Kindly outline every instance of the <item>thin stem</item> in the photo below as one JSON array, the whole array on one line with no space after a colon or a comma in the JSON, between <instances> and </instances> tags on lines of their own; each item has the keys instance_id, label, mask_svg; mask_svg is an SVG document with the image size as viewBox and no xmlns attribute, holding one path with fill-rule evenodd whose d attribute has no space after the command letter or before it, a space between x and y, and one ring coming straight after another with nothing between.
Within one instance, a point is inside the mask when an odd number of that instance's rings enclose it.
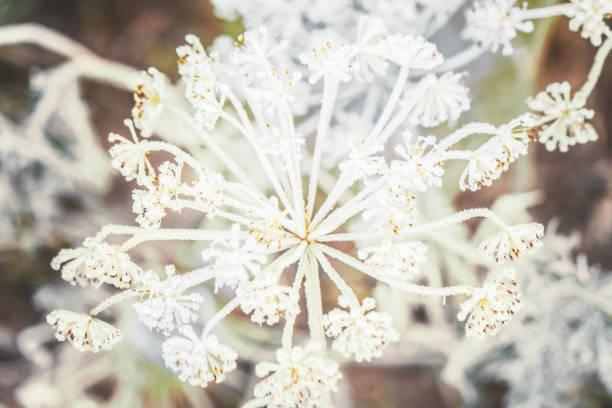
<instances>
[{"instance_id":1,"label":"thin stem","mask_svg":"<svg viewBox=\"0 0 612 408\"><path fill-rule=\"evenodd\" d=\"M206 324L203 331L202 335L202 339L205 339L221 320L228 316L233 310L240 306L241 301L242 303L243 296L236 296L230 301L220 310L211 317Z\"/></svg>"},{"instance_id":2,"label":"thin stem","mask_svg":"<svg viewBox=\"0 0 612 408\"><path fill-rule=\"evenodd\" d=\"M249 142L255 151L262 166L273 186L277 195L287 210L293 213L293 209L290 204L286 194L279 182L278 178L272 168L268 158L264 155L255 139L255 133L251 123L245 110L237 97L233 92L226 90L225 94L240 118L242 125L235 120L231 115L221 112L223 118L228 121L242 133Z\"/></svg>"},{"instance_id":3,"label":"thin stem","mask_svg":"<svg viewBox=\"0 0 612 408\"><path fill-rule=\"evenodd\" d=\"M409 70L408 66L402 66L388 100L378 120L369 135L368 139L376 139L386 125L398 102L402 92L408 79Z\"/></svg>"},{"instance_id":4,"label":"thin stem","mask_svg":"<svg viewBox=\"0 0 612 408\"><path fill-rule=\"evenodd\" d=\"M438 220L415 226L399 234L399 238L405 238L409 236L430 231L466 221L473 218L480 217L487 218L495 223L503 229L507 227L504 221L487 208L475 208L458 212L454 214ZM322 242L348 241L367 240L379 240L387 238L387 236L368 233L347 233L345 234L330 234L317 238L317 241Z\"/></svg>"},{"instance_id":5,"label":"thin stem","mask_svg":"<svg viewBox=\"0 0 612 408\"><path fill-rule=\"evenodd\" d=\"M126 241L121 247L121 251L127 251L144 242L160 240L185 241L214 241L220 239L230 239L234 236L234 232L227 230L213 230L191 229L144 229L140 228L137 235L135 235ZM244 233L246 237L246 231Z\"/></svg>"},{"instance_id":6,"label":"thin stem","mask_svg":"<svg viewBox=\"0 0 612 408\"><path fill-rule=\"evenodd\" d=\"M474 122L461 127L453 132L448 136L442 139L438 145L438 150L444 151L452 146L457 143L471 135L476 134L483 134L492 135L497 133L497 127L488 123L484 123Z\"/></svg>"},{"instance_id":7,"label":"thin stem","mask_svg":"<svg viewBox=\"0 0 612 408\"><path fill-rule=\"evenodd\" d=\"M300 255L296 276L292 286L291 296L297 303L299 300L299 293L302 282L305 276L307 267L305 261L306 255L303 251ZM293 336L295 321L297 316L294 314L290 314L287 318L282 334L282 339L281 343L283 348L288 351L291 349L293 341Z\"/></svg>"},{"instance_id":8,"label":"thin stem","mask_svg":"<svg viewBox=\"0 0 612 408\"><path fill-rule=\"evenodd\" d=\"M318 175L323 148L329 129L331 119L338 91L339 81L332 78L326 77L324 81L324 87L319 122L316 135L314 151L309 183L308 190L308 195L306 211L306 216L309 220L313 213L318 183Z\"/></svg>"},{"instance_id":9,"label":"thin stem","mask_svg":"<svg viewBox=\"0 0 612 408\"><path fill-rule=\"evenodd\" d=\"M238 181L249 187L258 196L264 197L263 194L240 167L220 146L211 136L209 133L198 127L193 118L184 111L173 106L168 106L169 110L175 114L189 126L204 142L227 167L230 172L236 177Z\"/></svg>"},{"instance_id":10,"label":"thin stem","mask_svg":"<svg viewBox=\"0 0 612 408\"><path fill-rule=\"evenodd\" d=\"M573 5L567 4L559 4L557 5L549 6L545 7L535 8L525 10L521 10L521 16L523 20L537 19L553 17L562 15L567 16L572 10Z\"/></svg>"},{"instance_id":11,"label":"thin stem","mask_svg":"<svg viewBox=\"0 0 612 408\"><path fill-rule=\"evenodd\" d=\"M315 253L317 258L323 269L326 273L330 279L336 286L344 297L350 302L350 308L356 310L356 311L360 309L360 304L358 299L354 292L350 287L341 277L326 258L324 254L322 253L318 247L315 247Z\"/></svg>"},{"instance_id":12,"label":"thin stem","mask_svg":"<svg viewBox=\"0 0 612 408\"><path fill-rule=\"evenodd\" d=\"M322 318L323 314L322 310L321 287L320 287L318 263L311 251L307 250L304 254L306 266L306 281L305 285L306 301L308 313L308 323L311 340L320 345L324 350L326 343L324 329L322 323Z\"/></svg>"},{"instance_id":13,"label":"thin stem","mask_svg":"<svg viewBox=\"0 0 612 408\"><path fill-rule=\"evenodd\" d=\"M128 298L135 297L139 295L138 290L130 289L116 294L108 298L89 311L91 316L95 316L111 306Z\"/></svg>"},{"instance_id":14,"label":"thin stem","mask_svg":"<svg viewBox=\"0 0 612 408\"><path fill-rule=\"evenodd\" d=\"M478 288L462 285L437 288L400 281L394 281L381 278L375 269L368 266L362 262L344 253L326 245L318 245L317 247L324 253L358 270L375 279L387 284L392 287L407 292L423 296L450 296L462 294L473 294Z\"/></svg>"},{"instance_id":15,"label":"thin stem","mask_svg":"<svg viewBox=\"0 0 612 408\"><path fill-rule=\"evenodd\" d=\"M586 100L593 90L601 74L603 67L605 61L612 48L612 37L608 37L604 43L600 46L596 54L593 65L588 75L588 79L583 86L577 93L576 97L580 97Z\"/></svg>"}]
</instances>

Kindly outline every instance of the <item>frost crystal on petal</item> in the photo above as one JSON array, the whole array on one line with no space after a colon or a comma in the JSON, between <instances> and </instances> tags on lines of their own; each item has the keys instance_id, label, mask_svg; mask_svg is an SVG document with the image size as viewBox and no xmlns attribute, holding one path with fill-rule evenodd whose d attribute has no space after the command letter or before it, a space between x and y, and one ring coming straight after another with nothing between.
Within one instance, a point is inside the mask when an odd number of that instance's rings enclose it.
<instances>
[{"instance_id":1,"label":"frost crystal on petal","mask_svg":"<svg viewBox=\"0 0 612 408\"><path fill-rule=\"evenodd\" d=\"M162 355L167 367L178 373L178 378L182 381L187 382L191 385L205 387L211 382L222 382L225 378L227 373L235 369L236 365L237 354L227 346L220 344L214 334L202 339L197 337L190 326L182 326L181 331L183 336L174 336L167 339L162 345Z\"/></svg>"},{"instance_id":2,"label":"frost crystal on petal","mask_svg":"<svg viewBox=\"0 0 612 408\"><path fill-rule=\"evenodd\" d=\"M261 398L268 398L267 407L272 408L302 407L313 408L320 405L325 394L330 391L335 391L341 375L338 371L338 364L334 361L317 355L316 353L320 346L310 343L304 348L297 346L289 350L279 349L276 353L278 363L261 362L256 367L256 374L260 377L266 377L257 384L254 389L254 396Z\"/></svg>"},{"instance_id":3,"label":"frost crystal on petal","mask_svg":"<svg viewBox=\"0 0 612 408\"><path fill-rule=\"evenodd\" d=\"M104 350L110 350L117 343L121 340L121 334L115 327L105 322L87 314L79 313L61 309L51 312L46 319L49 324L53 326L56 331L55 336L59 341L63 341L67 340L75 346L80 351L90 351L95 353Z\"/></svg>"},{"instance_id":4,"label":"frost crystal on petal","mask_svg":"<svg viewBox=\"0 0 612 408\"><path fill-rule=\"evenodd\" d=\"M399 335L391 326L391 316L386 313L374 311L376 301L372 298L365 298L357 311L352 308L348 311L336 308L324 315L322 320L327 336L335 338L332 345L333 349L341 353L346 357L353 357L358 362L380 357L389 343L399 339ZM339 301L340 305L346 307L346 300L341 297Z\"/></svg>"},{"instance_id":5,"label":"frost crystal on petal","mask_svg":"<svg viewBox=\"0 0 612 408\"><path fill-rule=\"evenodd\" d=\"M355 55L354 47L347 45L337 45L330 40L323 45L313 47L310 51L300 55L300 62L308 66L310 72L309 81L310 84L316 84L323 76L334 78L339 81L346 82L350 81L351 77L350 73L354 70L355 66L352 62Z\"/></svg>"},{"instance_id":6,"label":"frost crystal on petal","mask_svg":"<svg viewBox=\"0 0 612 408\"><path fill-rule=\"evenodd\" d=\"M530 223L506 227L503 231L493 235L483 240L478 248L489 257L497 262L510 262L515 260L522 254L538 247L542 245L541 238L543 237L544 229L543 225L536 223Z\"/></svg>"},{"instance_id":7,"label":"frost crystal on petal","mask_svg":"<svg viewBox=\"0 0 612 408\"><path fill-rule=\"evenodd\" d=\"M478 290L472 297L464 302L460 306L460 311L457 316L459 320L464 320L469 315L466 324L466 335L469 337L475 336L480 337L493 336L504 326L508 323L511 318L522 306L520 299L518 283L509 277L505 277L488 284Z\"/></svg>"}]
</instances>

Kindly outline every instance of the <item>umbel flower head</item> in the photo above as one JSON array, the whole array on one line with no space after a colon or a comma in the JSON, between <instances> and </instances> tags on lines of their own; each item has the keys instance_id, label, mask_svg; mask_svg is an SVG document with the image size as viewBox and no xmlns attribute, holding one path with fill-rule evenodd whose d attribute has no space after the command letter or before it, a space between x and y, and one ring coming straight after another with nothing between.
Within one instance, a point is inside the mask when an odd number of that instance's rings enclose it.
<instances>
[{"instance_id":1,"label":"umbel flower head","mask_svg":"<svg viewBox=\"0 0 612 408\"><path fill-rule=\"evenodd\" d=\"M501 125L482 122L468 123L442 137L420 135L421 128L456 119L469 105L466 87L452 70L460 56L445 60L435 45L421 36L389 32L382 22L365 17L357 24L353 42L331 33L327 39L312 35L313 46L298 51L268 28L249 30L239 39L229 60L223 52L208 52L194 35L177 49L179 71L189 105L164 101L164 113L172 116L189 135L174 135L173 143L155 137L158 105L138 96L134 119L126 121L132 140L112 134L111 163L129 181L136 181L132 197L138 226L107 225L82 248L60 252L54 264L66 280L84 285L110 284L124 289L91 310L92 317L125 298L136 298L136 308L144 324L168 337L161 350L165 363L183 380L199 386L222 381L236 366L237 354L219 341L213 332L238 308L258 324L283 326L277 363L258 363L256 372L263 379L255 386L252 406L287 407L327 406L340 375L332 350L359 361L378 357L399 338L389 315L375 310L371 297L360 302L351 287L350 272L362 273L403 293L426 296L472 296L462 307L462 316L471 312L466 332L494 334L518 308L517 282L503 278L482 288L463 285L434 287L414 282L425 259L427 237L449 226L479 217L492 221L501 231L481 243L481 249L495 261L511 261L538 245L544 230L540 224L509 225L487 208L472 208L427 221L421 213L428 191L442 186L446 162L457 160L467 163L458 183L462 190L479 190L501 177L511 164L527 153L529 144L546 130L550 120L542 121L541 111L508 119ZM202 267L180 274L170 267L164 280L144 272L128 257L142 242L192 241L202 246ZM110 347L118 338L110 328L88 316L57 311L50 320L62 337L71 328L69 340L82 349ZM479 2L475 7L510 10L510 24L501 16L491 46L504 46L531 16L508 1ZM230 299L204 323L201 337L195 334L201 297L190 289L209 284ZM325 275L340 292L339 307L323 314L321 275ZM188 211L190 226L196 213L202 224L194 228L167 227L166 215L171 211L179 217ZM309 340L304 348L294 341L297 314L307 314ZM346 118L356 118L342 148L331 153L341 141L334 134ZM307 99L309 111L300 121L294 118L295 104ZM599 70L612 42L606 41L597 54L594 71ZM460 143L476 135L486 137L481 144L465 150ZM361 87L393 79L390 89L375 86L369 98ZM89 346L88 324L101 329L94 346ZM591 92L596 71L579 93L582 101ZM121 245L109 244L111 234L128 236ZM152 133L147 139L138 138L136 129Z\"/></svg>"},{"instance_id":2,"label":"umbel flower head","mask_svg":"<svg viewBox=\"0 0 612 408\"><path fill-rule=\"evenodd\" d=\"M90 315L64 310L55 310L47 316L47 322L55 328L55 337L60 341L68 340L71 343L79 350L84 351L98 352L102 350L108 350L121 340L121 334L115 327Z\"/></svg>"},{"instance_id":3,"label":"umbel flower head","mask_svg":"<svg viewBox=\"0 0 612 408\"><path fill-rule=\"evenodd\" d=\"M509 276L504 276L502 278L486 284L483 288L477 291L467 300L460 305L460 311L457 316L460 321L465 320L468 315L466 323L466 335L469 337L473 336L482 337L495 335L501 328L508 323L511 318L522 306L518 289L518 283Z\"/></svg>"},{"instance_id":4,"label":"umbel flower head","mask_svg":"<svg viewBox=\"0 0 612 408\"><path fill-rule=\"evenodd\" d=\"M276 353L277 363L262 362L256 366L256 375L265 378L255 385L254 392L255 396L266 400L266 406L271 408L300 407L314 408L324 403L328 391L337 389L336 385L341 376L338 370L338 365L335 361L318 356L317 351L321 350L317 343L309 343L304 348L297 346L289 350L279 349Z\"/></svg>"}]
</instances>

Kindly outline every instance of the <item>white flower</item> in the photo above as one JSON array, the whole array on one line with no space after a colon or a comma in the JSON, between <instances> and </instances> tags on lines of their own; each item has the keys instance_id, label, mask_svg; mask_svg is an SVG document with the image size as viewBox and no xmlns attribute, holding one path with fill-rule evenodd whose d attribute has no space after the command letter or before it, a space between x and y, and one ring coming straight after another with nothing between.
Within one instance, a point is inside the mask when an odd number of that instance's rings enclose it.
<instances>
[{"instance_id":1,"label":"white flower","mask_svg":"<svg viewBox=\"0 0 612 408\"><path fill-rule=\"evenodd\" d=\"M406 190L416 192L421 192L426 190L430 187L440 187L442 184L442 177L444 171L437 157L436 137L432 136L426 137L418 136L416 143L412 143L412 134L407 130L403 135L404 145L396 145L395 152L405 160L396 160L391 163L390 169L390 173L395 183L403 186Z\"/></svg>"},{"instance_id":2,"label":"white flower","mask_svg":"<svg viewBox=\"0 0 612 408\"><path fill-rule=\"evenodd\" d=\"M430 69L442 63L443 59L442 55L438 51L436 45L427 41L421 37L414 37L406 35L389 35L385 41L387 48L387 58L400 66L407 67L413 69Z\"/></svg>"},{"instance_id":3,"label":"white flower","mask_svg":"<svg viewBox=\"0 0 612 408\"><path fill-rule=\"evenodd\" d=\"M394 243L390 240L382 240L381 245L377 246L361 248L358 252L358 257L363 260L369 266L375 269L377 275L381 280L392 281L406 281L417 277L420 273L418 264L426 260L425 255L427 251L427 246L419 241L399 243Z\"/></svg>"},{"instance_id":4,"label":"white flower","mask_svg":"<svg viewBox=\"0 0 612 408\"><path fill-rule=\"evenodd\" d=\"M155 68L151 67L141 73L140 81L133 95L135 104L132 110L132 116L135 127L139 129L143 137L149 137L153 132L157 120L164 108L164 105L167 82L166 77Z\"/></svg>"},{"instance_id":5,"label":"white flower","mask_svg":"<svg viewBox=\"0 0 612 408\"><path fill-rule=\"evenodd\" d=\"M238 291L238 293L242 300L240 305L243 312L248 315L251 314L251 320L260 325L264 323L268 325L273 325L279 322L281 318L286 318L300 314L300 309L297 300L291 295L292 291L292 287L273 284L267 284L256 281Z\"/></svg>"},{"instance_id":6,"label":"white flower","mask_svg":"<svg viewBox=\"0 0 612 408\"><path fill-rule=\"evenodd\" d=\"M349 177L353 180L357 180L376 175L382 174L388 169L384 157L376 155L384 150L384 146L378 143L372 143L364 139L355 143L348 141L351 152L348 159L341 161L338 167L344 175Z\"/></svg>"},{"instance_id":7,"label":"white flower","mask_svg":"<svg viewBox=\"0 0 612 408\"><path fill-rule=\"evenodd\" d=\"M166 279L162 281L156 273L149 271L142 276L139 280L140 287L137 292L145 299L133 304L139 318L149 329L155 329L163 332L166 336L176 327L188 324L196 320L199 307L204 298L198 293L184 294L186 288L184 275L176 275L174 266L168 265L166 269Z\"/></svg>"},{"instance_id":8,"label":"white flower","mask_svg":"<svg viewBox=\"0 0 612 408\"><path fill-rule=\"evenodd\" d=\"M516 260L521 254L541 246L541 238L543 237L544 227L538 223L530 223L505 227L503 231L493 235L483 240L478 248L489 257L497 262L508 262Z\"/></svg>"},{"instance_id":9,"label":"white flower","mask_svg":"<svg viewBox=\"0 0 612 408\"><path fill-rule=\"evenodd\" d=\"M287 40L278 41L278 36L269 32L266 27L261 26L256 29L249 30L239 36L237 43L238 46L232 54L232 61L240 67L241 74L245 77L254 77L258 74L270 70L268 59L286 48L288 44Z\"/></svg>"},{"instance_id":10,"label":"white flower","mask_svg":"<svg viewBox=\"0 0 612 408\"><path fill-rule=\"evenodd\" d=\"M460 187L463 191L467 190L476 191L485 186L490 186L494 180L498 179L509 167L509 165L523 155L527 154L528 148L528 144L532 137L530 124L531 126L533 123L530 115L524 115L496 128L496 135L491 137L488 141L472 152L467 165L460 178L459 183Z\"/></svg>"},{"instance_id":11,"label":"white flower","mask_svg":"<svg viewBox=\"0 0 612 408\"><path fill-rule=\"evenodd\" d=\"M463 83L464 74L458 73L447 72L439 77L433 74L426 75L414 89L414 90L405 94L404 99L410 102L417 101L410 114L410 119L413 124L428 127L433 127L450 120L454 121L458 119L461 113L470 108L470 100L468 96L469 89Z\"/></svg>"},{"instance_id":12,"label":"white flower","mask_svg":"<svg viewBox=\"0 0 612 408\"><path fill-rule=\"evenodd\" d=\"M355 67L352 61L355 55L354 47L343 44L338 46L329 39L325 44L312 48L310 52L301 54L299 57L301 63L307 65L310 72L309 81L310 84L316 84L323 76L333 78L339 81L346 82L350 81L351 77L350 73Z\"/></svg>"},{"instance_id":13,"label":"white flower","mask_svg":"<svg viewBox=\"0 0 612 408\"><path fill-rule=\"evenodd\" d=\"M348 311L336 308L324 315L322 320L327 336L335 338L332 345L333 349L341 353L346 357L354 356L356 362L367 361L380 357L389 343L399 339L399 335L391 326L391 318L389 314L374 311L376 301L372 298L365 298L360 308L356 310L352 308ZM345 308L349 306L347 300L340 296L338 300L340 305Z\"/></svg>"},{"instance_id":14,"label":"white flower","mask_svg":"<svg viewBox=\"0 0 612 408\"><path fill-rule=\"evenodd\" d=\"M210 267L215 273L215 292L224 285L235 289L240 286L249 282L250 278L258 275L262 264L266 262L266 257L255 252L253 246L240 242L244 237L241 233L240 224L234 224L231 229L233 237L229 240L217 240L207 249L202 252L202 257L204 261L211 263Z\"/></svg>"},{"instance_id":15,"label":"white flower","mask_svg":"<svg viewBox=\"0 0 612 408\"><path fill-rule=\"evenodd\" d=\"M467 300L460 305L460 311L457 316L459 320L463 320L469 315L466 324L466 335L469 337L475 336L479 337L494 336L502 327L508 323L511 318L522 306L519 298L520 298L518 283L507 276L488 284L478 290Z\"/></svg>"},{"instance_id":16,"label":"white flower","mask_svg":"<svg viewBox=\"0 0 612 408\"><path fill-rule=\"evenodd\" d=\"M95 353L101 350L110 350L117 343L121 340L121 333L113 326L88 314L78 313L67 310L56 310L47 315L46 321L56 329L55 337L60 341L67 340L75 346L79 351L90 351Z\"/></svg>"},{"instance_id":17,"label":"white flower","mask_svg":"<svg viewBox=\"0 0 612 408\"><path fill-rule=\"evenodd\" d=\"M367 208L362 214L363 219L367 221L371 226L372 230L380 230L395 235L397 235L409 228L412 227L415 221L416 213L414 206L414 197L410 193L400 186L392 185L388 184L373 194L369 200Z\"/></svg>"},{"instance_id":18,"label":"white flower","mask_svg":"<svg viewBox=\"0 0 612 408\"><path fill-rule=\"evenodd\" d=\"M551 151L558 147L560 151L566 152L569 146L579 143L583 144L592 141L597 140L598 136L592 125L585 121L594 117L594 112L584 107L586 101L578 95L571 97L571 85L567 82L552 83L547 86L546 90L539 93L534 97L527 100L528 105L537 115L535 124L541 126L538 138L541 143L545 144L546 148Z\"/></svg>"},{"instance_id":19,"label":"white flower","mask_svg":"<svg viewBox=\"0 0 612 408\"><path fill-rule=\"evenodd\" d=\"M463 32L464 38L474 41L482 47L489 48L495 53L501 46L503 55L510 55L514 52L510 41L515 38L518 31L529 33L534 30L532 21L523 21L522 12L521 8L513 6L517 0L475 0L473 9L469 9L466 13L466 27Z\"/></svg>"},{"instance_id":20,"label":"white flower","mask_svg":"<svg viewBox=\"0 0 612 408\"><path fill-rule=\"evenodd\" d=\"M142 272L139 266L132 262L128 254L122 251L119 246L96 241L88 238L81 247L73 249L62 249L51 262L51 266L56 270L62 269L62 278L74 285L86 286L91 285L98 287L103 283L110 284L119 288L126 288L131 286L134 279L138 277Z\"/></svg>"},{"instance_id":21,"label":"white flower","mask_svg":"<svg viewBox=\"0 0 612 408\"><path fill-rule=\"evenodd\" d=\"M133 141L128 140L122 136L111 132L108 139L110 143L115 143L109 150L111 158L111 165L121 173L125 177L126 181L136 180L139 185L143 185L149 182L152 175L154 175L153 167L147 157L149 153L145 148L140 145L131 121L126 121L125 123L131 133Z\"/></svg>"},{"instance_id":22,"label":"white flower","mask_svg":"<svg viewBox=\"0 0 612 408\"><path fill-rule=\"evenodd\" d=\"M145 228L160 228L162 219L166 216L165 208L161 203L158 195L155 189L147 190L142 190L136 189L132 191L132 201L133 199L132 211L137 215L136 222L141 226Z\"/></svg>"},{"instance_id":23,"label":"white flower","mask_svg":"<svg viewBox=\"0 0 612 408\"><path fill-rule=\"evenodd\" d=\"M358 27L357 42L356 46L357 52L358 71L357 76L360 81L372 81L374 74L379 75L383 75L387 72L388 64L386 60L387 52L385 41L386 33L386 29L381 21L370 17L362 16L359 20Z\"/></svg>"},{"instance_id":24,"label":"white flower","mask_svg":"<svg viewBox=\"0 0 612 408\"><path fill-rule=\"evenodd\" d=\"M313 408L321 405L323 397L326 393L337 389L336 383L342 377L338 370L338 364L332 360L317 356L316 352L320 346L310 343L304 348L297 346L290 350L280 349L276 352L278 363L261 362L256 367L256 374L260 377L268 376L255 385L254 395L259 398L268 397L267 408L283 408L296 407Z\"/></svg>"},{"instance_id":25,"label":"white flower","mask_svg":"<svg viewBox=\"0 0 612 408\"><path fill-rule=\"evenodd\" d=\"M209 56L204 49L198 38L192 35L187 35L186 40L187 44L177 48L177 54L179 58L179 65L178 70L186 86L185 96L191 103L195 110L195 118L198 123L209 130L213 129L220 115L225 103L225 95L222 90L222 87L216 78L215 67L217 56L214 52Z\"/></svg>"},{"instance_id":26,"label":"white flower","mask_svg":"<svg viewBox=\"0 0 612 408\"><path fill-rule=\"evenodd\" d=\"M225 378L227 373L235 369L236 365L237 354L227 346L220 344L214 334L202 339L197 337L190 326L181 327L182 336L174 336L167 339L162 345L162 353L166 366L178 373L178 378L182 381L187 382L193 386L206 387L209 382L222 382Z\"/></svg>"},{"instance_id":27,"label":"white flower","mask_svg":"<svg viewBox=\"0 0 612 408\"><path fill-rule=\"evenodd\" d=\"M578 31L582 27L581 32L581 36L586 39L588 38L594 46L600 46L604 35L610 35L609 29L604 19L609 17L612 12L612 3L608 0L571 0L571 6L568 16L571 17L569 24L569 28L573 31Z\"/></svg>"}]
</instances>

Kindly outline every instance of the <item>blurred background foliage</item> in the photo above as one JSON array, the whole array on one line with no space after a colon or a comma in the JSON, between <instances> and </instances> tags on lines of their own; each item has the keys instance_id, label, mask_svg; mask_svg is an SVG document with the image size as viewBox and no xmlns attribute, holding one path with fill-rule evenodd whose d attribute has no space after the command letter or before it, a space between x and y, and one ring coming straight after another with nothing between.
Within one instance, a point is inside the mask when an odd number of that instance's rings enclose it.
<instances>
[{"instance_id":1,"label":"blurred background foliage","mask_svg":"<svg viewBox=\"0 0 612 408\"><path fill-rule=\"evenodd\" d=\"M175 49L189 32L195 34L207 45L222 32L234 36L242 30L240 21L228 23L216 18L206 0L0 0L0 24L36 22L54 29L76 40L103 57L142 69L153 65L174 80L177 79ZM601 264L604 270L612 270L612 170L610 137L612 125L612 64L608 63L589 104L597 113L593 122L600 136L600 141L573 147L568 153L548 152L540 145L492 187L478 193L456 194L455 205L459 208L490 206L499 195L514 191L541 190L544 194L542 204L535 208L533 213L536 220L545 224L554 216L560 217L563 232L579 231L583 237L581 248L592 262ZM486 119L499 124L527 109L523 101L551 82L567 80L575 87L584 80L595 51L587 42L568 30L566 22L560 19L538 21L534 35L520 37L516 44L522 48L515 58L487 58L475 61L491 74L472 84L473 109L464 120ZM438 381L438 373L433 368L416 366L385 369L354 365L347 370L357 407L455 407L461 405L459 393ZM237 406L241 394L230 386L212 387L208 394L178 382L175 376L142 358L128 346L122 346L103 356L116 366L116 371L138 382L127 406L167 407L214 406ZM59 280L59 274L49 268L49 260L65 242L60 240L28 251L15 249L0 252L0 327L14 333L41 320L42 316L32 305L31 296L40 284ZM58 63L58 55L27 45L0 48L0 111L14 121L22 120L36 99L29 89L29 73ZM82 96L86 100L101 143L106 146L106 134L122 127L122 121L131 108L132 98L130 94L99 83L84 80ZM28 374L28 363L9 346L0 350L0 404L15 406L13 390ZM129 186L117 177L107 195L100 198L113 213L116 222L131 222ZM504 390L502 384L489 384L483 388L482 407L498 407ZM99 396L101 404L122 376L104 381L87 391Z\"/></svg>"}]
</instances>

